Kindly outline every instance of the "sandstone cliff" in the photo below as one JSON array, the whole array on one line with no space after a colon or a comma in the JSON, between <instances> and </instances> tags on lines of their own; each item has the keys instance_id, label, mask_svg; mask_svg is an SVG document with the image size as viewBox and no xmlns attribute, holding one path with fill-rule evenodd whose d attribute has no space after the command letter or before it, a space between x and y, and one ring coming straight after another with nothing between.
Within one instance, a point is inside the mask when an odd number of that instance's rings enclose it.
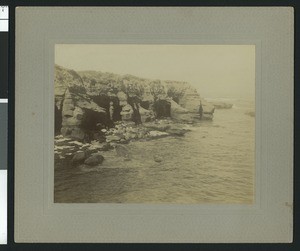
<instances>
[{"instance_id":1,"label":"sandstone cliff","mask_svg":"<svg viewBox=\"0 0 300 251\"><path fill-rule=\"evenodd\" d=\"M101 138L101 130L113 127L117 121L132 122L136 124L140 124L152 121L156 119L170 118L175 121L184 122L193 122L202 119L212 119L214 110L213 107L201 100L200 96L194 88L189 84L185 82L153 80L141 78L130 75L119 75L111 73L90 71L85 71L77 72L55 65L55 130L56 134L60 134L83 141L88 141Z\"/></svg>"}]
</instances>

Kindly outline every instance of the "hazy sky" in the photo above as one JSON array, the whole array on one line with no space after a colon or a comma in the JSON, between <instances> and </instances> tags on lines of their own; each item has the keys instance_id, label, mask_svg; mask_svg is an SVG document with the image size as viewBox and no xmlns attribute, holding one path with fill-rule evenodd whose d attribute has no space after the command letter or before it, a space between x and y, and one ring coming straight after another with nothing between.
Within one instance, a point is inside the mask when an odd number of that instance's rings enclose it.
<instances>
[{"instance_id":1,"label":"hazy sky","mask_svg":"<svg viewBox=\"0 0 300 251\"><path fill-rule=\"evenodd\" d=\"M92 70L122 74L130 74L145 78L167 80L187 81L197 88L202 97L219 97L254 98L255 88L255 45L134 45L124 44L118 45L90 44L60 44L55 46L55 63L62 66L75 70Z\"/></svg>"}]
</instances>

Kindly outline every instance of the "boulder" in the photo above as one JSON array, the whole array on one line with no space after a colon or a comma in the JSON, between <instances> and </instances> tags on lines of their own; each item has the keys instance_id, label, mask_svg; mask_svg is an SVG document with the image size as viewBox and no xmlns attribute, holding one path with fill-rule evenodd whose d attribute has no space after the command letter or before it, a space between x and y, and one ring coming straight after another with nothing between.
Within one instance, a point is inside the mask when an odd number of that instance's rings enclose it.
<instances>
[{"instance_id":1,"label":"boulder","mask_svg":"<svg viewBox=\"0 0 300 251\"><path fill-rule=\"evenodd\" d=\"M104 162L104 157L102 155L97 153L98 154L95 154L87 158L84 162L85 165L93 166L97 165L102 164L103 160Z\"/></svg>"},{"instance_id":2,"label":"boulder","mask_svg":"<svg viewBox=\"0 0 300 251\"><path fill-rule=\"evenodd\" d=\"M77 151L79 152L75 153L72 159L72 163L76 164L80 164L83 163L87 155L85 151Z\"/></svg>"},{"instance_id":3,"label":"boulder","mask_svg":"<svg viewBox=\"0 0 300 251\"><path fill-rule=\"evenodd\" d=\"M103 145L100 150L103 151L107 151L113 148L111 145L112 144L107 143L103 144Z\"/></svg>"}]
</instances>

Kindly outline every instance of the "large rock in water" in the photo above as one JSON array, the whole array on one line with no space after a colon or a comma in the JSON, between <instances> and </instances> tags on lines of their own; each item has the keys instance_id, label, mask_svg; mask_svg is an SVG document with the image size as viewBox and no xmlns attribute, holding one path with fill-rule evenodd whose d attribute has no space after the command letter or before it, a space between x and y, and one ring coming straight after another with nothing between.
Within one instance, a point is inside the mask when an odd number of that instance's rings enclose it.
<instances>
[{"instance_id":1,"label":"large rock in water","mask_svg":"<svg viewBox=\"0 0 300 251\"><path fill-rule=\"evenodd\" d=\"M95 166L96 165L102 164L103 160L104 162L104 157L100 154L95 154L87 158L84 162L85 165Z\"/></svg>"},{"instance_id":2,"label":"large rock in water","mask_svg":"<svg viewBox=\"0 0 300 251\"><path fill-rule=\"evenodd\" d=\"M73 157L71 161L72 161L73 164L79 164L83 163L87 155L86 152L82 151L78 151Z\"/></svg>"}]
</instances>

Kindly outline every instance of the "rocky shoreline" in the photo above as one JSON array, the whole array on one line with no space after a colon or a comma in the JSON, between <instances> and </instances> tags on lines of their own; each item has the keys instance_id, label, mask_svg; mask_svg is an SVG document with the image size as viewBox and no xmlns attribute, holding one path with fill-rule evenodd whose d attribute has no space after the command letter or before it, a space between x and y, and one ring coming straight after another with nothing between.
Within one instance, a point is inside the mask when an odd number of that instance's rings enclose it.
<instances>
[{"instance_id":1,"label":"rocky shoreline","mask_svg":"<svg viewBox=\"0 0 300 251\"><path fill-rule=\"evenodd\" d=\"M171 136L181 137L191 129L185 124L181 123L177 123L169 119L164 119L162 120L157 120L140 125L136 125L133 123L128 123L120 122L115 125L115 127L108 130L102 128L102 135L101 140L94 140L89 143L84 143L62 135L55 136L54 143L54 150L56 167L64 166L64 165L83 168L88 169L101 165L104 160L105 162L104 152L111 151L115 151L118 157L120 157L125 161L130 161L131 159L125 144L136 141L146 141ZM155 156L154 161L161 162L161 156Z\"/></svg>"},{"instance_id":2,"label":"rocky shoreline","mask_svg":"<svg viewBox=\"0 0 300 251\"><path fill-rule=\"evenodd\" d=\"M130 142L148 140L171 136L183 136L188 130L187 125L196 123L202 120L212 120L215 106L201 98L196 89L192 87L189 83L177 81L168 81L145 79L130 75L119 75L111 73L88 71L78 72L56 65L55 70L55 151L55 162L56 166L65 165L92 167L101 165L104 160L103 152L113 149L123 154L124 160L129 161L130 157L125 154L124 145ZM158 156L157 162L161 161Z\"/></svg>"}]
</instances>

